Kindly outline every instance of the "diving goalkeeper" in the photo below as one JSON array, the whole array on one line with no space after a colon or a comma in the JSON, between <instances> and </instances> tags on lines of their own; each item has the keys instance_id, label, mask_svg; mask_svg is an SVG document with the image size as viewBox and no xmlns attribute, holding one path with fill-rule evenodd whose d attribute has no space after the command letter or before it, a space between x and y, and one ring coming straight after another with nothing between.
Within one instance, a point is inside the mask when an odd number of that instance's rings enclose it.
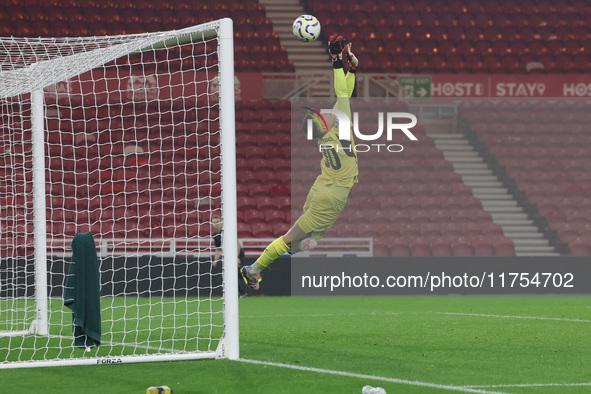
<instances>
[{"instance_id":1,"label":"diving goalkeeper","mask_svg":"<svg viewBox=\"0 0 591 394\"><path fill-rule=\"evenodd\" d=\"M292 254L314 248L322 237L330 228L344 208L350 191L354 184L358 182L358 167L352 130L348 129L348 138L340 139L338 120L334 114L323 114L324 122L312 122L313 137L316 138L323 156L321 163L321 173L314 182L306 198L302 214L285 235L274 240L264 251L252 266L242 266L241 273L249 287L258 290L260 272L287 251ZM331 36L329 42L329 50L334 71L334 86L337 102L333 108L342 111L351 119L350 98L354 89L358 60L351 51L351 42L346 46L341 36ZM349 59L349 70L345 74L342 58L343 54ZM307 117L305 125L309 122Z\"/></svg>"}]
</instances>

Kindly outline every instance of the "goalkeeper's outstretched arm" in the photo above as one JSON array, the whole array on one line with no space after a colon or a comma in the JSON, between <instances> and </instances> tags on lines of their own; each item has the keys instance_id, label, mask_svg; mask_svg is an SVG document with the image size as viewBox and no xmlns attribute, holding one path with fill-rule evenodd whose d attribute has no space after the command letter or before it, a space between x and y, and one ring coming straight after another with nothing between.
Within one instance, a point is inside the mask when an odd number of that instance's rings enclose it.
<instances>
[{"instance_id":1,"label":"goalkeeper's outstretched arm","mask_svg":"<svg viewBox=\"0 0 591 394\"><path fill-rule=\"evenodd\" d=\"M350 41L344 49L344 52L347 57L349 61L349 69L346 78L348 92L350 97L352 96L355 86L355 80L357 68L359 64L358 58L353 54L351 48L352 44Z\"/></svg>"},{"instance_id":2,"label":"goalkeeper's outstretched arm","mask_svg":"<svg viewBox=\"0 0 591 394\"><path fill-rule=\"evenodd\" d=\"M336 39L331 35L328 45L334 71L334 87L337 98L337 102L333 108L344 112L351 121L351 114L350 97L352 96L355 86L355 79L357 67L359 62L355 55L351 51L351 42L344 47L344 41L340 35ZM349 71L345 76L342 59L344 53L349 60ZM350 136L347 140L352 140L352 132Z\"/></svg>"},{"instance_id":3,"label":"goalkeeper's outstretched arm","mask_svg":"<svg viewBox=\"0 0 591 394\"><path fill-rule=\"evenodd\" d=\"M341 36L335 37L331 36L329 40L329 52L331 55L334 72L334 86L336 97L351 97L355 87L355 79L357 68L359 64L358 58L352 53L352 43L349 42L345 47L344 45L344 41ZM349 61L349 69L345 77L342 59L343 53Z\"/></svg>"},{"instance_id":4,"label":"goalkeeper's outstretched arm","mask_svg":"<svg viewBox=\"0 0 591 394\"><path fill-rule=\"evenodd\" d=\"M342 59L344 47L344 41L341 36L336 37L330 35L329 42L329 52L331 56L332 64L334 71L334 88L337 98L349 98L350 96L344 71Z\"/></svg>"}]
</instances>

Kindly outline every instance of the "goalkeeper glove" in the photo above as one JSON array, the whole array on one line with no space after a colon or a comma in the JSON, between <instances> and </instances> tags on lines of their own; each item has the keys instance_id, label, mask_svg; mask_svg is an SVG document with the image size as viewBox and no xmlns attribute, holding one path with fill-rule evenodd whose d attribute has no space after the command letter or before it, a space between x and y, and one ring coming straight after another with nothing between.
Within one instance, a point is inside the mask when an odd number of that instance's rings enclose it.
<instances>
[{"instance_id":1,"label":"goalkeeper glove","mask_svg":"<svg viewBox=\"0 0 591 394\"><path fill-rule=\"evenodd\" d=\"M358 58L352 53L351 49L352 43L348 43L346 47L344 48L344 52L346 56L349 61L350 66L349 67L349 71L355 73L357 69L359 62Z\"/></svg>"},{"instance_id":2,"label":"goalkeeper glove","mask_svg":"<svg viewBox=\"0 0 591 394\"><path fill-rule=\"evenodd\" d=\"M342 57L344 46L343 47L344 41L341 35L335 38L332 34L329 39L328 46L328 50L331 56L332 63L334 68L343 68L342 61Z\"/></svg>"}]
</instances>

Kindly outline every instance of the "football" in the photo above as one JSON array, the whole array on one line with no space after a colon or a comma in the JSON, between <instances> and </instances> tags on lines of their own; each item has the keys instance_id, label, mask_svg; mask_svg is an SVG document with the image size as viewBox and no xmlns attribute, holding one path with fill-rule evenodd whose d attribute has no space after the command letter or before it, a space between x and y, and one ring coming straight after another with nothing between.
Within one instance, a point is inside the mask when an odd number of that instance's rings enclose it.
<instances>
[{"instance_id":1,"label":"football","mask_svg":"<svg viewBox=\"0 0 591 394\"><path fill-rule=\"evenodd\" d=\"M310 42L316 40L319 36L321 31L321 27L320 23L316 17L311 15L302 15L295 19L293 26L293 34L295 38L303 42Z\"/></svg>"}]
</instances>

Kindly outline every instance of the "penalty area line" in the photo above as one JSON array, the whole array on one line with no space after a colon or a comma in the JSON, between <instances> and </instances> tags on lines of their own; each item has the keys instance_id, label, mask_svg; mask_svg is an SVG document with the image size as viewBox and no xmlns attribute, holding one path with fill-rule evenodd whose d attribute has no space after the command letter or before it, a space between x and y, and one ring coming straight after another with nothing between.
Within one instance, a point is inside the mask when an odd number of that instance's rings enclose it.
<instances>
[{"instance_id":1,"label":"penalty area line","mask_svg":"<svg viewBox=\"0 0 591 394\"><path fill-rule=\"evenodd\" d=\"M317 373L349 377L357 378L367 380L379 381L398 384L427 387L437 389L448 390L462 392L488 394L508 394L497 391L490 391L475 387L445 385L426 382L416 381L378 376L362 374L340 371L309 367L286 364L247 359L240 358L235 361L246 363L270 366L274 367L291 369L300 371L313 372Z\"/></svg>"},{"instance_id":2,"label":"penalty area line","mask_svg":"<svg viewBox=\"0 0 591 394\"><path fill-rule=\"evenodd\" d=\"M430 313L442 315L470 316L479 317L505 318L510 319L520 319L541 320L558 321L571 322L590 323L591 320L578 319L562 318L543 317L527 316L502 315L488 314L466 313L444 312L430 312Z\"/></svg>"},{"instance_id":3,"label":"penalty area line","mask_svg":"<svg viewBox=\"0 0 591 394\"><path fill-rule=\"evenodd\" d=\"M489 385L473 385L463 386L469 388L516 388L539 387L566 387L587 386L591 386L591 382L584 383L543 383L535 384L537 383L527 384L511 384Z\"/></svg>"},{"instance_id":4,"label":"penalty area line","mask_svg":"<svg viewBox=\"0 0 591 394\"><path fill-rule=\"evenodd\" d=\"M356 316L379 315L399 315L399 313L392 312L378 313L372 312L370 313L339 313L327 314L323 313L315 314L288 314L266 315L241 315L240 318L273 318L278 317L285 318L283 317L296 318L300 318L319 317L326 318L324 317L345 316Z\"/></svg>"}]
</instances>

